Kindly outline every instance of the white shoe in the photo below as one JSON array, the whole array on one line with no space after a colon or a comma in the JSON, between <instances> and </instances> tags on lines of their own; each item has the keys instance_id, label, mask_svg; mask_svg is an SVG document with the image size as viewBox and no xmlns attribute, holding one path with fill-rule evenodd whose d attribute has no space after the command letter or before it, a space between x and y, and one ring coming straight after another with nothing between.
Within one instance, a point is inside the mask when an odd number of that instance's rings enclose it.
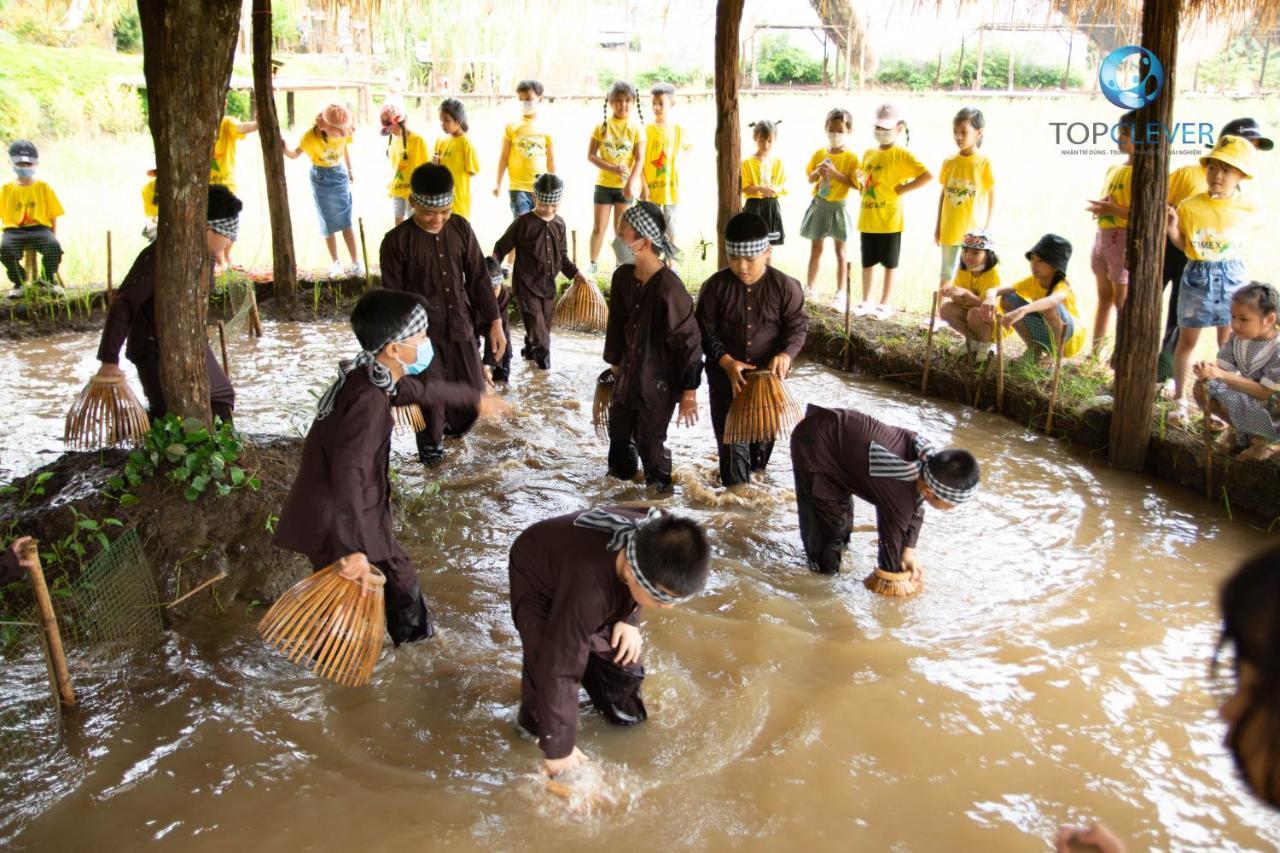
<instances>
[{"instance_id":1,"label":"white shoe","mask_svg":"<svg viewBox=\"0 0 1280 853\"><path fill-rule=\"evenodd\" d=\"M361 278L365 276L366 270L362 261L358 261L348 267L347 268L347 274L353 277Z\"/></svg>"},{"instance_id":2,"label":"white shoe","mask_svg":"<svg viewBox=\"0 0 1280 853\"><path fill-rule=\"evenodd\" d=\"M14 285L8 293L8 298L16 300L23 298L24 293L24 289L22 285Z\"/></svg>"},{"instance_id":3,"label":"white shoe","mask_svg":"<svg viewBox=\"0 0 1280 853\"><path fill-rule=\"evenodd\" d=\"M328 269L328 277L333 278L342 278L346 276L346 271L342 264L338 261L334 261Z\"/></svg>"},{"instance_id":4,"label":"white shoe","mask_svg":"<svg viewBox=\"0 0 1280 853\"><path fill-rule=\"evenodd\" d=\"M598 266L596 262L590 262L588 265L586 274L589 276L593 276L597 275L598 271Z\"/></svg>"},{"instance_id":5,"label":"white shoe","mask_svg":"<svg viewBox=\"0 0 1280 853\"><path fill-rule=\"evenodd\" d=\"M875 306L868 302L862 301L855 306L852 312L854 316L867 316L875 312Z\"/></svg>"},{"instance_id":6,"label":"white shoe","mask_svg":"<svg viewBox=\"0 0 1280 853\"><path fill-rule=\"evenodd\" d=\"M886 304L882 304L874 306L874 313L878 319L885 320L892 318L896 313L896 309Z\"/></svg>"},{"instance_id":7,"label":"white shoe","mask_svg":"<svg viewBox=\"0 0 1280 853\"><path fill-rule=\"evenodd\" d=\"M843 313L847 307L847 294L843 291L838 291L833 297L831 303L832 308L838 312Z\"/></svg>"}]
</instances>

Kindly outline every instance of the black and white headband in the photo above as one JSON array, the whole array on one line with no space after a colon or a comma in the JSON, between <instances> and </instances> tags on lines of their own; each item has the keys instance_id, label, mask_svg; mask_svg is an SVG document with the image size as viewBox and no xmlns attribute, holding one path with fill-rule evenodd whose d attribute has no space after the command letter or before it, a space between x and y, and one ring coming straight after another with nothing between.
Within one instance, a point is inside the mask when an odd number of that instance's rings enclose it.
<instances>
[{"instance_id":1,"label":"black and white headband","mask_svg":"<svg viewBox=\"0 0 1280 853\"><path fill-rule=\"evenodd\" d=\"M632 519L598 508L580 514L574 521L574 526L611 533L611 538L607 546L610 551L625 550L625 555L638 584L660 604L679 604L689 601L693 596L673 596L662 590L646 577L637 559L635 542L636 534L640 529L662 515L660 510L651 507L644 518Z\"/></svg>"},{"instance_id":2,"label":"black and white headband","mask_svg":"<svg viewBox=\"0 0 1280 853\"><path fill-rule=\"evenodd\" d=\"M977 493L978 483L967 489L956 489L941 483L928 468L927 461L936 451L931 442L918 434L913 442L918 458L916 462L905 460L876 442L871 442L869 450L869 472L870 476L905 481L915 481L921 478L938 497L954 505L959 505L971 499Z\"/></svg>"},{"instance_id":3,"label":"black and white headband","mask_svg":"<svg viewBox=\"0 0 1280 853\"><path fill-rule=\"evenodd\" d=\"M406 340L426 331L428 327L428 317L421 305L414 305L401 327L386 339L370 350L362 350L354 359L341 361L338 366L338 376L318 401L316 419L322 419L331 413L335 405L337 396L347 379L347 375L358 367L367 366L370 380L377 387L384 391L390 392L394 386L390 372L376 357L388 344Z\"/></svg>"},{"instance_id":4,"label":"black and white headband","mask_svg":"<svg viewBox=\"0 0 1280 853\"><path fill-rule=\"evenodd\" d=\"M212 219L207 221L207 227L216 233L233 241L237 240L238 236L239 215L234 215L229 217L218 219Z\"/></svg>"},{"instance_id":5,"label":"black and white headband","mask_svg":"<svg viewBox=\"0 0 1280 853\"><path fill-rule=\"evenodd\" d=\"M726 238L725 245L726 254L731 257L740 257L753 258L762 253L770 246L770 234L756 240L738 241L731 241Z\"/></svg>"},{"instance_id":6,"label":"black and white headband","mask_svg":"<svg viewBox=\"0 0 1280 853\"><path fill-rule=\"evenodd\" d=\"M534 194L537 203L551 205L560 203L563 196L564 189L562 184L558 189L545 192L539 191L535 185Z\"/></svg>"},{"instance_id":7,"label":"black and white headband","mask_svg":"<svg viewBox=\"0 0 1280 853\"><path fill-rule=\"evenodd\" d=\"M426 209L452 207L454 194L451 188L448 192L432 195L426 195L415 193L410 193L410 199L416 206Z\"/></svg>"},{"instance_id":8,"label":"black and white headband","mask_svg":"<svg viewBox=\"0 0 1280 853\"><path fill-rule=\"evenodd\" d=\"M650 240L656 250L662 255L669 256L673 254L673 248L654 218L641 205L633 205L623 214L623 218L633 227L640 236Z\"/></svg>"}]
</instances>

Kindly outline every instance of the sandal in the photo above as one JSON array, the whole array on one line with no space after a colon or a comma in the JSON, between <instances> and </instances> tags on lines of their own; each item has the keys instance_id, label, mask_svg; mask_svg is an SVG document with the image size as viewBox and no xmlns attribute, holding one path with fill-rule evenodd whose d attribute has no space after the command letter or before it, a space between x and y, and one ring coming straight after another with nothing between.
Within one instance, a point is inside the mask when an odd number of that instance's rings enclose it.
<instances>
[{"instance_id":1,"label":"sandal","mask_svg":"<svg viewBox=\"0 0 1280 853\"><path fill-rule=\"evenodd\" d=\"M1191 421L1193 413L1190 405L1185 399L1174 403L1174 405L1167 411L1165 418L1167 425L1183 429L1185 430L1189 425Z\"/></svg>"}]
</instances>

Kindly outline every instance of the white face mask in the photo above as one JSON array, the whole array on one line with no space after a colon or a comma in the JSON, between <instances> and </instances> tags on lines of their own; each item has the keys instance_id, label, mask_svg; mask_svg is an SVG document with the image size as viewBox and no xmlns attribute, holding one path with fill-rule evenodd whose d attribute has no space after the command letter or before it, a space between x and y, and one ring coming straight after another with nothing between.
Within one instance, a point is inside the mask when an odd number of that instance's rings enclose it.
<instances>
[{"instance_id":1,"label":"white face mask","mask_svg":"<svg viewBox=\"0 0 1280 853\"><path fill-rule=\"evenodd\" d=\"M897 134L896 129L875 128L874 135L877 143L883 145L889 144L895 141Z\"/></svg>"},{"instance_id":2,"label":"white face mask","mask_svg":"<svg viewBox=\"0 0 1280 853\"><path fill-rule=\"evenodd\" d=\"M537 103L532 100L520 100L522 115L529 116L535 114L537 110Z\"/></svg>"},{"instance_id":3,"label":"white face mask","mask_svg":"<svg viewBox=\"0 0 1280 853\"><path fill-rule=\"evenodd\" d=\"M830 146L834 148L838 148L843 146L846 134L842 132L828 132L827 135Z\"/></svg>"}]
</instances>

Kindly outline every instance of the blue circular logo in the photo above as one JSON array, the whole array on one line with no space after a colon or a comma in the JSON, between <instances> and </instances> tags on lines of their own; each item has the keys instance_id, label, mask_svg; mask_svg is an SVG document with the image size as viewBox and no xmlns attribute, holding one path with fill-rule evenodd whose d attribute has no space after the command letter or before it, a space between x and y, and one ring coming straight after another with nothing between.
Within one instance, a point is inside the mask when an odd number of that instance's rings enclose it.
<instances>
[{"instance_id":1,"label":"blue circular logo","mask_svg":"<svg viewBox=\"0 0 1280 853\"><path fill-rule=\"evenodd\" d=\"M1161 91L1164 81L1163 66L1154 53L1138 45L1130 45L1115 49L1104 58L1099 71L1099 85L1104 96L1116 107L1127 110L1137 109L1153 103Z\"/></svg>"}]
</instances>

